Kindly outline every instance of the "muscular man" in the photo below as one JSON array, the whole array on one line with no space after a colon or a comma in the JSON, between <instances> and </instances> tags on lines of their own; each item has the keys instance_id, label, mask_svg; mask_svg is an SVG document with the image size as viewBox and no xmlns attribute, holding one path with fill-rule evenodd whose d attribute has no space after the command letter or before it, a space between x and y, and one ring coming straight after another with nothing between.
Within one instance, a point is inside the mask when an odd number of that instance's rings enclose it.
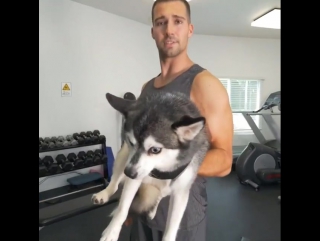
<instances>
[{"instance_id":1,"label":"muscular man","mask_svg":"<svg viewBox=\"0 0 320 241\"><path fill-rule=\"evenodd\" d=\"M153 23L152 32L152 36L155 41L159 54L161 70L160 74L145 84L142 89L141 96L151 92L155 92L161 89L169 92L174 91L179 91L188 95L197 106L206 120L206 128L210 131L211 149L207 154L203 163L199 170L197 178L191 190L186 210L181 223L177 239L179 241L206 241L206 208L207 204L206 183L206 177L222 177L230 174L232 163L232 149L233 127L232 113L227 92L221 82L208 71L197 64L193 63L187 53L188 40L193 35L193 25L191 24L190 7L187 1L183 0L158 0L154 2L152 10L152 19ZM159 204L156 215L151 221L146 217L141 217L133 223L131 237L131 241L161 241L166 222L169 204L169 197L165 197Z\"/></svg>"}]
</instances>

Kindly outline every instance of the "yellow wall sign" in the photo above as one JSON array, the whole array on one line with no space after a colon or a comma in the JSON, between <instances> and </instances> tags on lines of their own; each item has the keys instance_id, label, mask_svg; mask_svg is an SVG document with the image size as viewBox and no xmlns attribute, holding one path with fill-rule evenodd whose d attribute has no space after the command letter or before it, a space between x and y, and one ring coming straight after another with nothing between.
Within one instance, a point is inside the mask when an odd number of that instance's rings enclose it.
<instances>
[{"instance_id":1,"label":"yellow wall sign","mask_svg":"<svg viewBox=\"0 0 320 241\"><path fill-rule=\"evenodd\" d=\"M70 90L70 86L69 88L68 84L65 84L63 88L63 90Z\"/></svg>"},{"instance_id":2,"label":"yellow wall sign","mask_svg":"<svg viewBox=\"0 0 320 241\"><path fill-rule=\"evenodd\" d=\"M61 83L62 98L63 97L70 97L72 96L72 92L71 83L69 82L65 82Z\"/></svg>"}]
</instances>

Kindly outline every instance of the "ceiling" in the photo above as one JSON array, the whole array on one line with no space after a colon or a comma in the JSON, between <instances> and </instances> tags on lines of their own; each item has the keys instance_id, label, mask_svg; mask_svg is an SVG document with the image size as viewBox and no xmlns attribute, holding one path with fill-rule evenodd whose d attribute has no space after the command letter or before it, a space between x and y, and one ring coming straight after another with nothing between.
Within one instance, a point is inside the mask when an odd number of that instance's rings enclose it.
<instances>
[{"instance_id":1,"label":"ceiling","mask_svg":"<svg viewBox=\"0 0 320 241\"><path fill-rule=\"evenodd\" d=\"M191 16L195 34L222 36L244 37L255 38L261 38L280 39L280 30L276 29L271 29L252 27L250 25L253 20L274 8L281 8L280 4L280 0L191 0L189 3L191 7ZM154 0L71 0L73 1L114 14L151 26L151 10Z\"/></svg>"}]
</instances>

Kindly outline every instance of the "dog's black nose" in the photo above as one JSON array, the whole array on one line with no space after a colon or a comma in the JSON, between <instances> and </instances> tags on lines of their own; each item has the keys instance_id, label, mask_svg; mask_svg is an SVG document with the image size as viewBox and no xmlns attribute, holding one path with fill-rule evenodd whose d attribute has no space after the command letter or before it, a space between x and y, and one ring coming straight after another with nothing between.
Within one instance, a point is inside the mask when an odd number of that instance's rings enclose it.
<instances>
[{"instance_id":1,"label":"dog's black nose","mask_svg":"<svg viewBox=\"0 0 320 241\"><path fill-rule=\"evenodd\" d=\"M124 171L124 174L128 177L132 179L135 179L136 178L138 174L134 169L135 168L130 168L126 167Z\"/></svg>"}]
</instances>

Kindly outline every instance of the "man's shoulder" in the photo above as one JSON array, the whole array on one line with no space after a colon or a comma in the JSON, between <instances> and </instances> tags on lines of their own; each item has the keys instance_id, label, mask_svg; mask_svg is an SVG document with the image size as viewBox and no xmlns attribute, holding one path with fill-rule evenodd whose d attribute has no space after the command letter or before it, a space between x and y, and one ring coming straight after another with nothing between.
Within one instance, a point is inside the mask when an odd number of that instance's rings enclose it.
<instances>
[{"instance_id":1,"label":"man's shoulder","mask_svg":"<svg viewBox=\"0 0 320 241\"><path fill-rule=\"evenodd\" d=\"M142 85L142 87L141 91L143 91L147 84L151 82L153 79L152 79L150 80L149 80Z\"/></svg>"},{"instance_id":2,"label":"man's shoulder","mask_svg":"<svg viewBox=\"0 0 320 241\"><path fill-rule=\"evenodd\" d=\"M196 75L193 82L192 89L193 90L195 90L209 87L212 88L217 87L221 87L222 84L220 80L208 70L204 69L204 70Z\"/></svg>"},{"instance_id":3,"label":"man's shoulder","mask_svg":"<svg viewBox=\"0 0 320 241\"><path fill-rule=\"evenodd\" d=\"M156 77L154 77L152 78L146 82L142 85L141 92L143 91L148 84L153 83L153 82Z\"/></svg>"},{"instance_id":4,"label":"man's shoulder","mask_svg":"<svg viewBox=\"0 0 320 241\"><path fill-rule=\"evenodd\" d=\"M192 85L190 93L191 99L197 104L199 108L203 108L200 106L210 103L210 105L214 105L214 103L218 103L227 102L229 98L228 95L227 90L219 79L207 70L204 70L196 76Z\"/></svg>"},{"instance_id":5,"label":"man's shoulder","mask_svg":"<svg viewBox=\"0 0 320 241\"><path fill-rule=\"evenodd\" d=\"M142 87L142 91L143 90L149 81L148 81L144 83Z\"/></svg>"}]
</instances>

